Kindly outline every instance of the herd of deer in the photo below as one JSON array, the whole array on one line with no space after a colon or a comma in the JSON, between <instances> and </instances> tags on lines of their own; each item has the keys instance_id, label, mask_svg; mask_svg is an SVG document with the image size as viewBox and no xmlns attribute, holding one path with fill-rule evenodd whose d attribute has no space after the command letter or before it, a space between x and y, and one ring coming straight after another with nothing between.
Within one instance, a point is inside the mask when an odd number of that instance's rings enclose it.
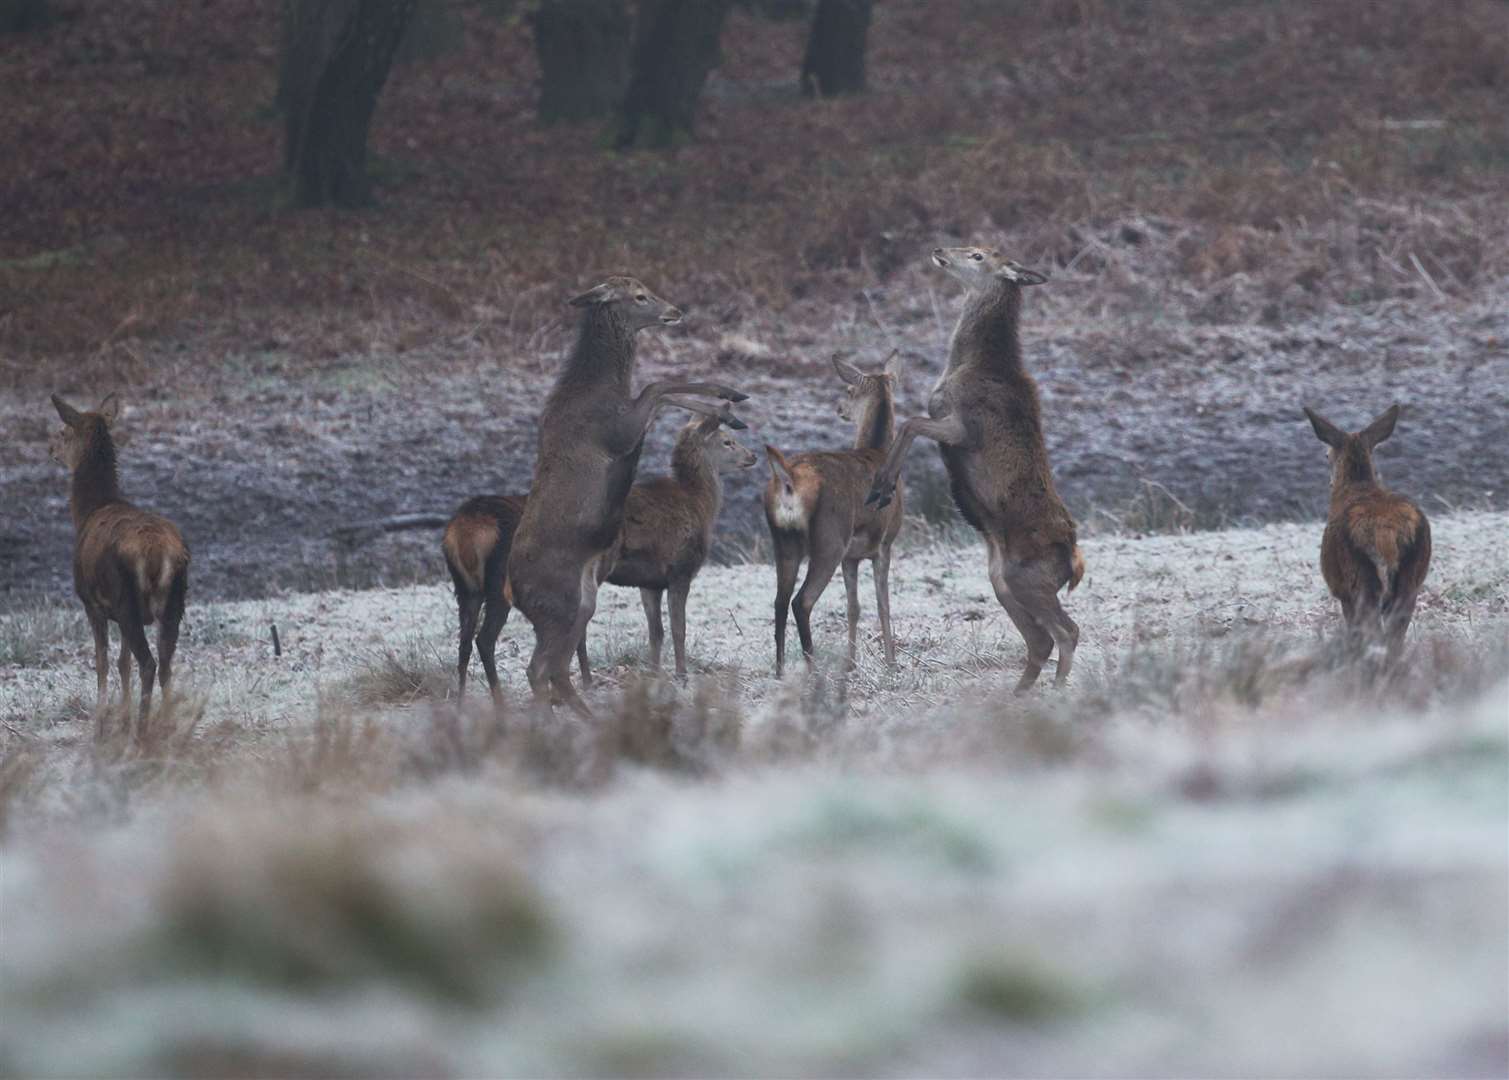
<instances>
[{"instance_id":1,"label":"herd of deer","mask_svg":"<svg viewBox=\"0 0 1509 1080\"><path fill-rule=\"evenodd\" d=\"M716 382L657 381L634 395L635 337L642 328L679 323L682 313L630 277L614 277L570 302L582 310L579 335L540 417L537 465L529 496L479 496L464 503L445 528L442 546L459 607L458 679L463 693L474 640L494 699L500 695L494 645L512 607L518 607L534 627L536 643L526 674L536 697L589 712L570 681L569 660L577 655L583 684L590 684L586 634L602 582L639 588L647 620L652 666L661 663L661 598L668 592L677 675L686 673L685 616L689 588L706 558L722 495L722 472L754 466L758 458L726 431L746 427L730 409L747 395ZM812 662L812 609L840 566L847 591L848 662L855 663L859 562L871 560L886 663L896 661L887 588L892 549L903 519L900 474L907 450L918 436L937 441L959 511L986 541L990 585L1028 648L1018 692L1031 688L1056 646L1058 685L1069 676L1080 632L1057 597L1085 573L1073 519L1055 490L1043 437L1036 383L1022 366L1018 330L1022 289L1047 279L990 249L960 247L934 250L931 261L964 284L968 295L926 415L895 424L894 396L901 369L894 353L881 371L866 373L835 357L833 366L846 387L838 412L857 428L853 448L788 455L769 445L764 506L776 556L775 667L783 673L788 610L795 615L803 655ZM99 725L106 719L109 620L119 624L123 708L129 725L132 657L140 674L140 714L148 712L155 678L167 699L187 587L188 548L174 524L121 498L111 429L119 404L112 394L93 412L79 412L54 394L52 401L65 426L53 439L52 454L72 471L70 505L76 532L74 579L94 636ZM1318 438L1330 447L1331 503L1320 554L1323 574L1354 636L1383 641L1390 659L1397 657L1430 561L1430 525L1416 504L1380 486L1371 453L1395 428L1397 405L1354 435L1305 409ZM634 482L646 432L666 406L694 413L674 445L671 474ZM157 660L150 650L144 627L157 626ZM804 559L807 576L791 598Z\"/></svg>"}]
</instances>

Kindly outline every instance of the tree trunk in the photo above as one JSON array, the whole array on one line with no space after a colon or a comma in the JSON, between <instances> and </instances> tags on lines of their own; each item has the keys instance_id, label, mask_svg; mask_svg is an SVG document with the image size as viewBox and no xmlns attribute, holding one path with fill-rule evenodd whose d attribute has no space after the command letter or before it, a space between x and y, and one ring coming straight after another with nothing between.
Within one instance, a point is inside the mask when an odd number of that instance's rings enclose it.
<instances>
[{"instance_id":1,"label":"tree trunk","mask_svg":"<svg viewBox=\"0 0 1509 1080\"><path fill-rule=\"evenodd\" d=\"M0 33L22 33L42 28L51 20L46 0L0 0Z\"/></svg>"},{"instance_id":2,"label":"tree trunk","mask_svg":"<svg viewBox=\"0 0 1509 1080\"><path fill-rule=\"evenodd\" d=\"M297 202L304 206L361 206L370 202L370 184L366 171L367 143L370 122L394 55L419 0L289 0L295 10L290 21L296 37L284 42L298 52L297 63L287 62L284 87L285 127L285 162L294 179ZM331 21L332 5L348 7L347 15L330 48L322 48Z\"/></svg>"},{"instance_id":3,"label":"tree trunk","mask_svg":"<svg viewBox=\"0 0 1509 1080\"><path fill-rule=\"evenodd\" d=\"M281 0L279 63L275 107L284 117L284 171L292 172L296 164L303 128L319 77L335 48L341 33L354 12L358 0Z\"/></svg>"},{"instance_id":4,"label":"tree trunk","mask_svg":"<svg viewBox=\"0 0 1509 1080\"><path fill-rule=\"evenodd\" d=\"M577 122L610 116L623 99L627 80L633 26L624 0L545 0L534 18L534 42L543 77L537 115L542 123Z\"/></svg>"},{"instance_id":5,"label":"tree trunk","mask_svg":"<svg viewBox=\"0 0 1509 1080\"><path fill-rule=\"evenodd\" d=\"M664 147L692 134L698 100L709 72L718 63L720 35L731 0L641 0L636 23L631 79L624 100L616 144L620 149L636 145Z\"/></svg>"},{"instance_id":6,"label":"tree trunk","mask_svg":"<svg viewBox=\"0 0 1509 1080\"><path fill-rule=\"evenodd\" d=\"M801 86L804 96L826 96L863 92L866 82L865 64L866 40L872 13L872 0L819 0L812 24L801 73Z\"/></svg>"}]
</instances>

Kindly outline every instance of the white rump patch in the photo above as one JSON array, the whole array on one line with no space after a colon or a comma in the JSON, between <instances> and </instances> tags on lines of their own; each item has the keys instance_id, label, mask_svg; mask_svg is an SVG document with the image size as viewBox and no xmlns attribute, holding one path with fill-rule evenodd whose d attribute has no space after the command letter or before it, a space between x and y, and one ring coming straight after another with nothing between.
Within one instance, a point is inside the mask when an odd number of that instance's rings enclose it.
<instances>
[{"instance_id":1,"label":"white rump patch","mask_svg":"<svg viewBox=\"0 0 1509 1080\"><path fill-rule=\"evenodd\" d=\"M776 524L783 529L805 531L807 526L806 508L801 498L796 491L788 486L783 485L776 495L772 505L772 517Z\"/></svg>"}]
</instances>

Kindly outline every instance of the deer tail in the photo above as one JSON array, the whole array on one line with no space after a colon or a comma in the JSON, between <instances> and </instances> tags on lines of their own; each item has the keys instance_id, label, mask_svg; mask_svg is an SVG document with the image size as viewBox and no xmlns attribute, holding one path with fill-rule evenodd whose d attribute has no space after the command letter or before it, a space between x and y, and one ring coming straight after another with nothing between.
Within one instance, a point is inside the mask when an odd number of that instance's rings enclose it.
<instances>
[{"instance_id":1,"label":"deer tail","mask_svg":"<svg viewBox=\"0 0 1509 1080\"><path fill-rule=\"evenodd\" d=\"M1081 552L1076 543L1072 546L1070 554L1070 575L1067 585L1067 590L1071 592L1079 585L1085 573L1086 565Z\"/></svg>"},{"instance_id":2,"label":"deer tail","mask_svg":"<svg viewBox=\"0 0 1509 1080\"><path fill-rule=\"evenodd\" d=\"M787 491L794 489L795 479L789 464L781 451L772 445L766 444L765 449L773 478L782 484Z\"/></svg>"}]
</instances>

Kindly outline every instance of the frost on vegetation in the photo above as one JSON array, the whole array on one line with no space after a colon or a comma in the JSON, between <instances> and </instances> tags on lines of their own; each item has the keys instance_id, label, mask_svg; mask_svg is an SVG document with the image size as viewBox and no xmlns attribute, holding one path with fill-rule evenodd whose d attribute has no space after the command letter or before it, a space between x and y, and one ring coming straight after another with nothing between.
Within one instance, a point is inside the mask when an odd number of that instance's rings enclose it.
<instances>
[{"instance_id":1,"label":"frost on vegetation","mask_svg":"<svg viewBox=\"0 0 1509 1080\"><path fill-rule=\"evenodd\" d=\"M936 544L911 548L892 571L902 665L886 672L874 641L863 642L858 671L844 672L842 592L819 607L817 673L774 680L762 655L770 566L709 567L694 589L688 643L700 675L684 686L640 671L638 598L603 592L594 723L534 713L516 691L529 634L511 624L498 649L509 692L498 715L482 691L456 705L442 638L412 635L450 601L440 587L295 598L224 615L287 628L282 658L258 639L224 641L215 662L237 666L232 693L207 662L196 669L206 694L100 745L80 736L88 715L33 725L32 713L74 683L10 665L0 707L13 720L0 757L1 1064L18 1075L141 1074L1094 1074L1473 1074L1500 1067L1509 1013L1509 626L1470 597L1505 523L1499 514L1441 520L1437 565L1402 667L1390 675L1327 644L1335 616L1312 575L1314 527L1085 541L1090 575L1069 602L1086 632L1071 688L1010 697L1020 650L970 550ZM358 704L352 689L376 670L404 688ZM252 713L234 700L254 691L267 699Z\"/></svg>"}]
</instances>

